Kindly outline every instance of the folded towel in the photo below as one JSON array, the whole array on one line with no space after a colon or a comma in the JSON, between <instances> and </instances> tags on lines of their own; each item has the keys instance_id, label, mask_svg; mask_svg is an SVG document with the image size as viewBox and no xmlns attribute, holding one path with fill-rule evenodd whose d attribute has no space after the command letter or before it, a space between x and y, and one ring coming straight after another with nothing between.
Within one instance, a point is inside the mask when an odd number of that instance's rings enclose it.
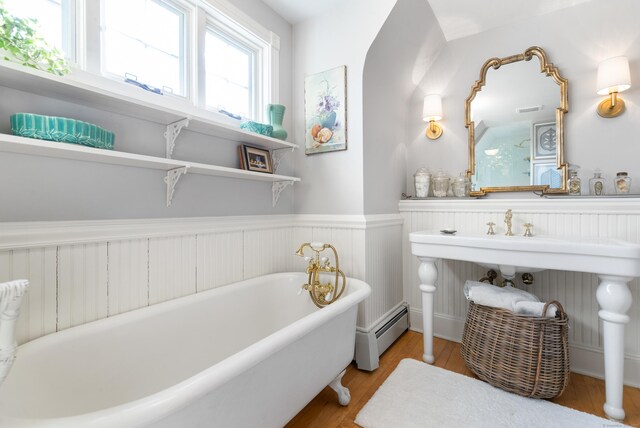
<instances>
[{"instance_id":1,"label":"folded towel","mask_svg":"<svg viewBox=\"0 0 640 428\"><path fill-rule=\"evenodd\" d=\"M464 293L467 299L472 301L477 304L492 307L506 309L518 314L534 316L542 316L542 312L544 308L545 302L541 302L537 296L522 290L510 286L500 287L485 283L467 280L464 286ZM551 304L547 309L546 317L555 317L558 309L555 305Z\"/></svg>"},{"instance_id":2,"label":"folded towel","mask_svg":"<svg viewBox=\"0 0 640 428\"><path fill-rule=\"evenodd\" d=\"M540 302L539 298L532 294L527 292L510 286L500 287L475 281L466 281L464 288L464 293L468 300L474 301L474 303L486 306L501 308L513 311L515 303L523 301L536 302Z\"/></svg>"},{"instance_id":3,"label":"folded towel","mask_svg":"<svg viewBox=\"0 0 640 428\"><path fill-rule=\"evenodd\" d=\"M540 317L543 316L542 312L544 308L545 302L520 301L515 303L513 312L524 315L536 316ZM555 304L550 304L545 315L544 316L551 318L555 318L557 313L558 309Z\"/></svg>"}]
</instances>

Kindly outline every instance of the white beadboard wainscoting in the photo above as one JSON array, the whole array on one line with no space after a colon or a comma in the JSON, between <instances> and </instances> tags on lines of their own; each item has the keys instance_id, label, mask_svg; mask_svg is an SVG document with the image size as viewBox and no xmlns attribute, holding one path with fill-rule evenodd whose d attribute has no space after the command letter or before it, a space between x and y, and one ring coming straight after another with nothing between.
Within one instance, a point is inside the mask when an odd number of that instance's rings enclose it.
<instances>
[{"instance_id":1,"label":"white beadboard wainscoting","mask_svg":"<svg viewBox=\"0 0 640 428\"><path fill-rule=\"evenodd\" d=\"M516 235L524 234L523 223L533 223L533 234L543 235L614 238L640 244L640 198L605 198L566 198L516 199L447 200L400 201L399 209L404 219L403 241L404 297L411 306L412 329L422 331L421 294L419 290L418 261L411 253L408 235L412 231L452 228L462 233L486 233L488 221L494 221L497 235L505 232L504 214L507 209L513 209L513 230ZM575 272L547 270L533 274L536 282L531 286L523 286L519 275L519 286L537 295L543 300L557 300L562 303L570 318L569 338L571 347L571 370L602 378L604 371L601 325L597 314L596 289L599 281L596 275ZM438 266L439 274L434 306L434 335L457 341L461 340L467 307L462 287L466 279L477 280L486 274L487 269L472 263L440 259ZM625 384L640 386L640 282L635 278L630 284L634 302L629 313L631 320L625 328Z\"/></svg>"},{"instance_id":2,"label":"white beadboard wainscoting","mask_svg":"<svg viewBox=\"0 0 640 428\"><path fill-rule=\"evenodd\" d=\"M43 335L113 315L269 273L305 270L306 262L293 254L301 243L312 241L329 242L337 248L341 269L349 276L367 281L372 286L372 296L360 305L358 323L361 328L369 327L402 301L402 219L399 214L370 216L290 215L98 221L0 223L0 282L21 278L29 279L31 286L24 300L17 326L18 343L23 343Z\"/></svg>"}]
</instances>

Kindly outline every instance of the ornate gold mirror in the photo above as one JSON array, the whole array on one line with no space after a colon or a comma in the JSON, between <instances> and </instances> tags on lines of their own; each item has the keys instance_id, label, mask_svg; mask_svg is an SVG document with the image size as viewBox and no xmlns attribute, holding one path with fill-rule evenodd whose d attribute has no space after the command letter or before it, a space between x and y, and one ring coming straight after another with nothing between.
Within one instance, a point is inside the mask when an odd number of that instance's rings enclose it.
<instances>
[{"instance_id":1,"label":"ornate gold mirror","mask_svg":"<svg viewBox=\"0 0 640 428\"><path fill-rule=\"evenodd\" d=\"M469 169L467 173L472 182L471 196L482 196L489 192L524 191L539 191L543 193L567 193L568 166L564 162L564 115L568 110L568 83L553 64L548 62L545 52L539 47L531 47L523 53L503 58L490 58L482 67L479 78L471 88L471 92L465 103L465 125L468 129L469 147Z\"/></svg>"}]
</instances>

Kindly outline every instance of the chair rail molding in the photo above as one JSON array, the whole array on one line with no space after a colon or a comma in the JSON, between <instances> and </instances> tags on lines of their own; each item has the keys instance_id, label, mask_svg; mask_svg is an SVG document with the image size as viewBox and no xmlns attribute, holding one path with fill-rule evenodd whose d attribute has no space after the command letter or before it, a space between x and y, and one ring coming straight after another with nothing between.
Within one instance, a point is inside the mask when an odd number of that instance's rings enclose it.
<instances>
[{"instance_id":1,"label":"chair rail molding","mask_svg":"<svg viewBox=\"0 0 640 428\"><path fill-rule=\"evenodd\" d=\"M365 229L402 225L403 219L399 214L367 215L284 215L229 216L149 219L95 220L61 221L9 222L0 222L0 251L27 248L119 240L138 239L204 233L209 231L256 230L290 227L315 227Z\"/></svg>"}]
</instances>

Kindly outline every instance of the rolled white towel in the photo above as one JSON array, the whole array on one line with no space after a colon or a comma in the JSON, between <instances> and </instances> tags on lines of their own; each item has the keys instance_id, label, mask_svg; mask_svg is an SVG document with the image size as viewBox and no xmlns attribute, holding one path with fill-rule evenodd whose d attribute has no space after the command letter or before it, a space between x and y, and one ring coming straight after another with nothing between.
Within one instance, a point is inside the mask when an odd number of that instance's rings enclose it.
<instances>
[{"instance_id":1,"label":"rolled white towel","mask_svg":"<svg viewBox=\"0 0 640 428\"><path fill-rule=\"evenodd\" d=\"M531 293L509 286L499 287L493 285L475 281L466 281L464 288L464 293L468 300L472 300L474 303L486 306L501 308L514 311L514 305L518 302L528 301L531 302L540 302L539 298Z\"/></svg>"},{"instance_id":2,"label":"rolled white towel","mask_svg":"<svg viewBox=\"0 0 640 428\"><path fill-rule=\"evenodd\" d=\"M534 316L543 316L542 312L546 303L544 302L520 301L515 303L513 311L518 314ZM544 316L551 318L555 318L558 310L557 306L554 304L550 304L545 315Z\"/></svg>"}]
</instances>

